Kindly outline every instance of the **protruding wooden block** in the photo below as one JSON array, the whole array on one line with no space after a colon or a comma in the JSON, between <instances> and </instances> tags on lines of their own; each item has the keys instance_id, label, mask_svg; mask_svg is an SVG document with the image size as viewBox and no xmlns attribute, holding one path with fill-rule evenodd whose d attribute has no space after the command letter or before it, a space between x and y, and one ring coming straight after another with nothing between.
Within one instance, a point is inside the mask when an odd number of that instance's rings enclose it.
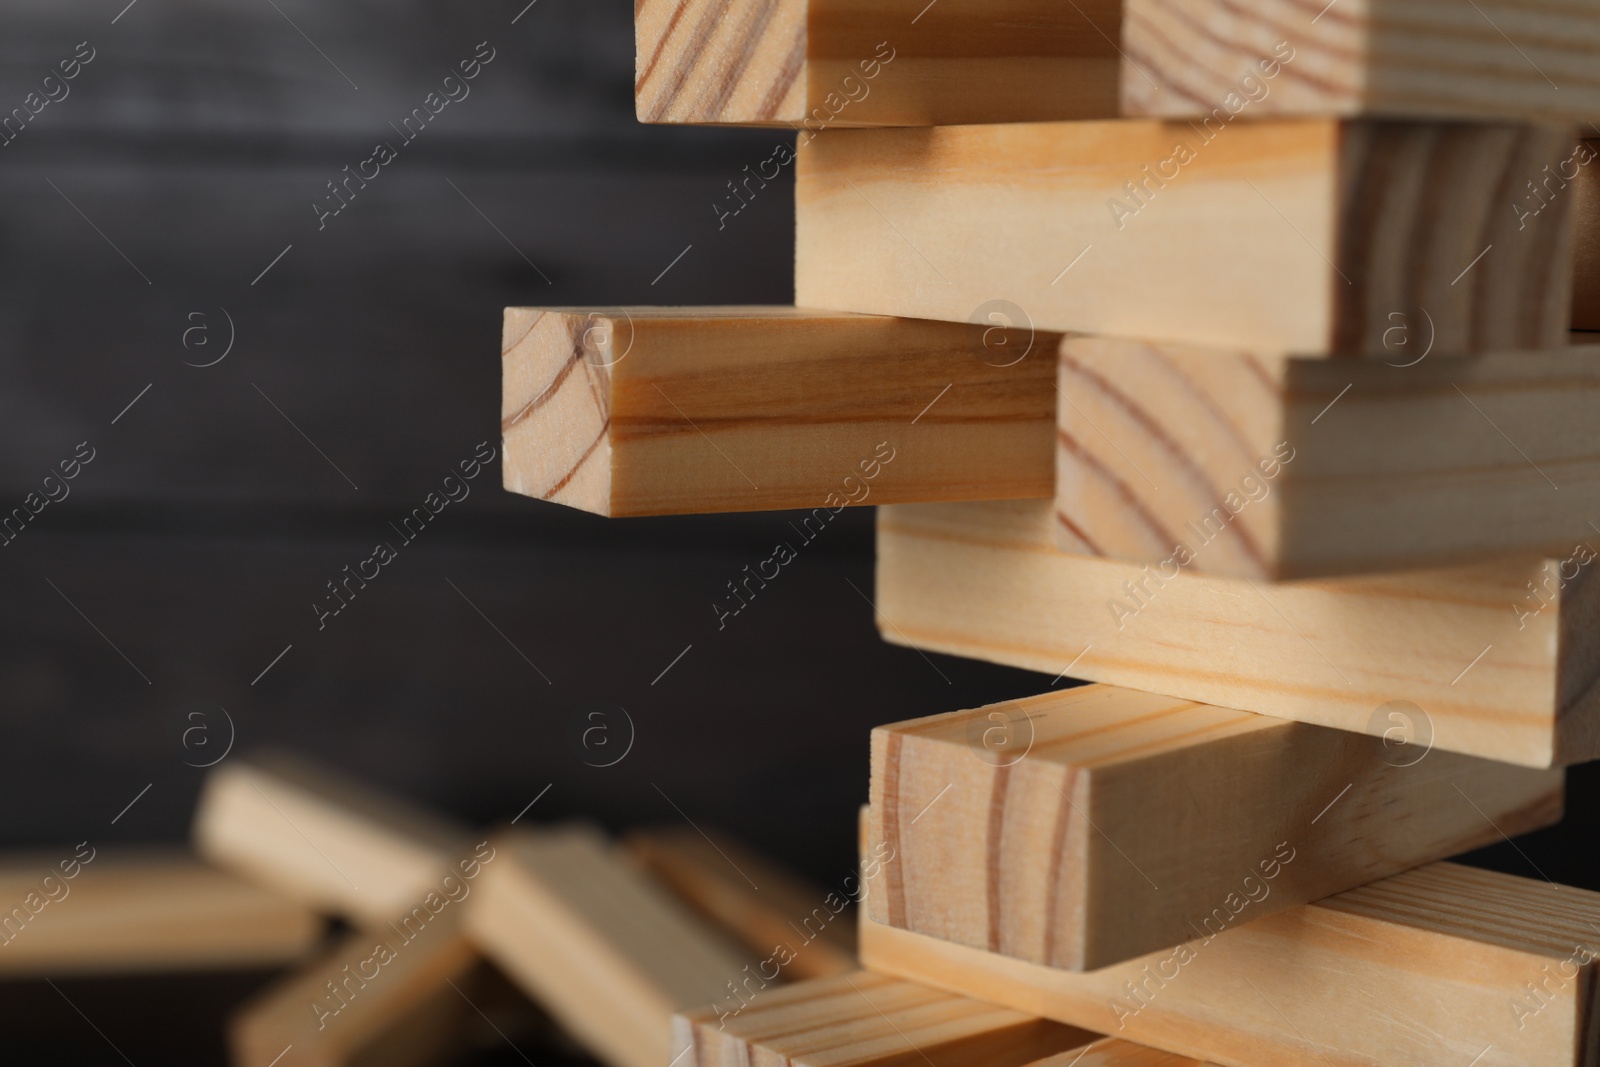
<instances>
[{"instance_id":1,"label":"protruding wooden block","mask_svg":"<svg viewBox=\"0 0 1600 1067\"><path fill-rule=\"evenodd\" d=\"M1375 115L1587 121L1600 116L1600 80L1593 74L1600 59L1600 12L1589 4L1543 0L1460 5L1447 0L1342 0L1325 8L1286 0L1255 0L1247 5L1215 0L1124 0L1122 100L1125 114L1191 118L1274 115Z\"/></svg>"},{"instance_id":2,"label":"protruding wooden block","mask_svg":"<svg viewBox=\"0 0 1600 1067\"><path fill-rule=\"evenodd\" d=\"M1157 568L1065 554L1054 548L1054 507L1030 501L896 506L879 510L876 608L881 635L891 642L1148 691L1532 766L1565 765L1600 757L1600 700L1593 690L1600 659L1591 637L1600 597L1592 566L1534 599L1527 588L1562 561L1527 561L1272 585L1184 574L1166 578Z\"/></svg>"},{"instance_id":3,"label":"protruding wooden block","mask_svg":"<svg viewBox=\"0 0 1600 1067\"><path fill-rule=\"evenodd\" d=\"M1052 363L1058 335L1006 330L1003 323L958 324L812 311L783 307L634 309L506 309L504 326L502 419L505 488L611 517L812 507L828 514L848 505L900 501L1037 497L1052 493L1051 441L1056 400Z\"/></svg>"},{"instance_id":4,"label":"protruding wooden block","mask_svg":"<svg viewBox=\"0 0 1600 1067\"><path fill-rule=\"evenodd\" d=\"M381 925L416 906L463 854L470 853L469 830L400 800L286 756L274 755L249 760L231 759L211 771L200 799L193 830L196 847L204 857L320 910L344 916L369 927Z\"/></svg>"},{"instance_id":5,"label":"protruding wooden block","mask_svg":"<svg viewBox=\"0 0 1600 1067\"><path fill-rule=\"evenodd\" d=\"M302 905L210 866L181 851L169 849L100 850L85 842L34 855L6 857L0 882L0 977L90 975L260 967L296 961L311 951L324 929L321 920Z\"/></svg>"},{"instance_id":6,"label":"protruding wooden block","mask_svg":"<svg viewBox=\"0 0 1600 1067\"><path fill-rule=\"evenodd\" d=\"M595 831L578 826L544 831L511 831L492 839L498 855L485 869L466 911L467 933L476 946L587 1048L610 1067L663 1067L670 1059L672 1013L728 997L754 974L748 955L637 870Z\"/></svg>"},{"instance_id":7,"label":"protruding wooden block","mask_svg":"<svg viewBox=\"0 0 1600 1067\"><path fill-rule=\"evenodd\" d=\"M1310 119L1233 122L1223 127L1151 120L827 131L801 146L797 174L796 304L812 307L962 321L994 306L1034 328L1307 354L1382 354L1391 314L1430 315L1442 353L1548 347L1563 343L1571 315L1572 198L1557 198L1532 220L1518 217L1507 192L1571 155L1574 139L1566 127Z\"/></svg>"},{"instance_id":8,"label":"protruding wooden block","mask_svg":"<svg viewBox=\"0 0 1600 1067\"><path fill-rule=\"evenodd\" d=\"M1112 0L1085 0L1065 5L1046 0L987 0L981 5L932 5L923 0L780 0L758 5L718 0L639 0L635 7L637 57L635 94L639 121L799 126L814 130L835 126L898 126L1105 117L1117 114L1120 5Z\"/></svg>"},{"instance_id":9,"label":"protruding wooden block","mask_svg":"<svg viewBox=\"0 0 1600 1067\"><path fill-rule=\"evenodd\" d=\"M872 735L871 847L893 857L867 901L874 921L1048 966L1091 971L1265 916L1560 820L1564 774L1442 752L1400 761L1377 738L1102 685L1093 685L875 728Z\"/></svg>"},{"instance_id":10,"label":"protruding wooden block","mask_svg":"<svg viewBox=\"0 0 1600 1067\"><path fill-rule=\"evenodd\" d=\"M765 957L781 944L793 953L780 972L785 981L821 978L855 970L854 915L840 915L852 903L846 893L812 886L733 843L720 833L715 844L693 829L685 827L636 831L625 838L624 847L647 871L710 922L733 932L750 952Z\"/></svg>"},{"instance_id":11,"label":"protruding wooden block","mask_svg":"<svg viewBox=\"0 0 1600 1067\"><path fill-rule=\"evenodd\" d=\"M1523 210L1532 211L1560 197L1572 196L1576 233L1573 322L1574 330L1600 331L1600 164L1600 140L1582 141L1583 150L1573 158L1583 161L1575 176L1569 178L1565 168L1551 180L1541 173L1538 183L1528 190L1519 190Z\"/></svg>"},{"instance_id":12,"label":"protruding wooden block","mask_svg":"<svg viewBox=\"0 0 1600 1067\"><path fill-rule=\"evenodd\" d=\"M1064 551L1149 564L1162 572L1275 580L1444 565L1486 558L1545 553L1563 561L1550 585L1569 579L1597 554L1600 511L1600 345L1461 357L1430 353L1428 324L1421 315L1398 317L1386 361L1330 360L1101 338L1071 337L1062 344L1058 443L1056 541ZM1529 594L1528 608L1544 602Z\"/></svg>"}]
</instances>

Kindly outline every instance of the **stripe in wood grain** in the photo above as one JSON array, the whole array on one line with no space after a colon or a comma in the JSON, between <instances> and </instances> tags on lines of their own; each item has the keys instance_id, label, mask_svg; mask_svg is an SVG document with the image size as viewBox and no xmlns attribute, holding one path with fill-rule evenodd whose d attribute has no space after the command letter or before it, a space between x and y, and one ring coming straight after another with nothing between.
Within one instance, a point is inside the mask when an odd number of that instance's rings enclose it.
<instances>
[{"instance_id":1,"label":"stripe in wood grain","mask_svg":"<svg viewBox=\"0 0 1600 1067\"><path fill-rule=\"evenodd\" d=\"M709 102L703 105L704 111L713 114L721 114L755 57L756 46L761 42L763 33L771 21L780 0L755 0L743 23L734 52L735 60L722 69Z\"/></svg>"},{"instance_id":2,"label":"stripe in wood grain","mask_svg":"<svg viewBox=\"0 0 1600 1067\"><path fill-rule=\"evenodd\" d=\"M887 743L881 816L883 839L894 849L894 859L882 867L886 900L891 925L903 925L905 921L905 888L899 860L904 848L902 837L900 813L901 764L903 745L902 737L891 736Z\"/></svg>"},{"instance_id":3,"label":"stripe in wood grain","mask_svg":"<svg viewBox=\"0 0 1600 1067\"><path fill-rule=\"evenodd\" d=\"M1068 767L1065 771L1060 803L1056 805L1054 826L1052 830L1045 898L1045 912L1041 952L1044 960L1053 962L1058 959L1057 931L1060 925L1060 907L1068 839L1074 825L1069 797L1076 789L1079 778L1078 769Z\"/></svg>"},{"instance_id":4,"label":"stripe in wood grain","mask_svg":"<svg viewBox=\"0 0 1600 1067\"><path fill-rule=\"evenodd\" d=\"M988 802L988 821L985 838L986 858L986 904L988 916L988 946L991 951L1000 951L1002 932L1003 886L1001 881L1005 810L1011 767L1002 763L994 768Z\"/></svg>"},{"instance_id":5,"label":"stripe in wood grain","mask_svg":"<svg viewBox=\"0 0 1600 1067\"><path fill-rule=\"evenodd\" d=\"M804 70L807 58L807 41L804 34L798 34L792 43L783 63L778 76L763 97L757 109L757 116L761 119L775 119L780 106Z\"/></svg>"},{"instance_id":6,"label":"stripe in wood grain","mask_svg":"<svg viewBox=\"0 0 1600 1067\"><path fill-rule=\"evenodd\" d=\"M673 38L679 22L693 0L678 0L664 30L657 39L649 60L638 74L635 84L635 93L638 94L653 74L666 48ZM637 20L649 0L635 0L635 19Z\"/></svg>"},{"instance_id":7,"label":"stripe in wood grain","mask_svg":"<svg viewBox=\"0 0 1600 1067\"><path fill-rule=\"evenodd\" d=\"M597 436L566 472L557 479L551 487L537 494L543 499L552 500L568 485L605 439L609 428L609 420L603 423Z\"/></svg>"},{"instance_id":8,"label":"stripe in wood grain","mask_svg":"<svg viewBox=\"0 0 1600 1067\"><path fill-rule=\"evenodd\" d=\"M1073 460L1111 485L1132 512L1168 547L1175 546L1180 539L1164 526L1127 482L1110 469L1108 465L1063 429L1058 429L1057 434L1058 441L1064 451L1070 454ZM1087 544L1094 543L1079 533L1079 528L1059 506L1056 510L1056 516Z\"/></svg>"}]
</instances>

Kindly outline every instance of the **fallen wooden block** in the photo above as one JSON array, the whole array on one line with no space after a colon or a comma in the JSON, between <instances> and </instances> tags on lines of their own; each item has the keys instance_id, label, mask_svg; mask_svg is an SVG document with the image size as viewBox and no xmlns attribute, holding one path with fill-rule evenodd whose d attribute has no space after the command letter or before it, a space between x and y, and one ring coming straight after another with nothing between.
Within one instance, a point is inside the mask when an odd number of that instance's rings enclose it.
<instances>
[{"instance_id":1,"label":"fallen wooden block","mask_svg":"<svg viewBox=\"0 0 1600 1067\"><path fill-rule=\"evenodd\" d=\"M330 953L254 997L229 1023L229 1041L235 1067L352 1067L357 1064L422 1064L435 1062L459 1048L464 1023L474 1015L469 977L480 959L460 931L459 915L451 912L414 931L397 926L349 934Z\"/></svg>"},{"instance_id":2,"label":"fallen wooden block","mask_svg":"<svg viewBox=\"0 0 1600 1067\"><path fill-rule=\"evenodd\" d=\"M1569 130L1534 126L1308 119L1235 123L1219 133L1201 126L1145 120L824 132L801 146L797 168L796 303L802 306L963 321L1003 308L1014 326L1309 354L1381 354L1392 313L1431 316L1440 352L1549 347L1562 343L1570 321L1571 197L1557 198L1530 220L1509 209L1505 192L1572 154Z\"/></svg>"},{"instance_id":3,"label":"fallen wooden block","mask_svg":"<svg viewBox=\"0 0 1600 1067\"><path fill-rule=\"evenodd\" d=\"M275 755L243 760L235 758L215 768L207 779L198 804L193 831L196 847L205 858L323 911L345 916L362 925L381 925L417 905L441 877L472 852L469 830L407 803L285 756Z\"/></svg>"},{"instance_id":4,"label":"fallen wooden block","mask_svg":"<svg viewBox=\"0 0 1600 1067\"><path fill-rule=\"evenodd\" d=\"M1391 355L1384 361L1331 360L1097 338L1068 338L1061 348L1056 538L1065 551L1149 564L1166 574L1195 573L1258 579L1298 578L1403 568L1428 568L1488 557L1545 553L1565 561L1553 582L1570 578L1600 543L1600 427L1593 415L1600 396L1600 345L1461 357L1428 354L1428 324L1420 317L1396 323Z\"/></svg>"},{"instance_id":5,"label":"fallen wooden block","mask_svg":"<svg viewBox=\"0 0 1600 1067\"><path fill-rule=\"evenodd\" d=\"M1056 402L1052 362L1057 335L1005 330L1002 324L953 324L780 308L635 308L620 309L506 309L504 323L502 420L505 488L604 515L623 516L794 508L831 509L890 501L1039 497L1052 492L1050 446Z\"/></svg>"},{"instance_id":6,"label":"fallen wooden block","mask_svg":"<svg viewBox=\"0 0 1600 1067\"><path fill-rule=\"evenodd\" d=\"M537 832L508 832L491 840L499 858L488 864L466 911L467 934L477 947L591 1052L611 1067L662 1067L670 1061L672 1013L731 995L738 983L757 982L748 955L631 866L594 830L578 826Z\"/></svg>"},{"instance_id":7,"label":"fallen wooden block","mask_svg":"<svg viewBox=\"0 0 1600 1067\"><path fill-rule=\"evenodd\" d=\"M1040 964L1077 971L1097 969L1277 912L1560 820L1564 774L1442 752L1402 766L1377 738L1103 685L1090 686L874 728L872 735L870 854L894 856L867 901L877 922Z\"/></svg>"},{"instance_id":8,"label":"fallen wooden block","mask_svg":"<svg viewBox=\"0 0 1600 1067\"><path fill-rule=\"evenodd\" d=\"M1587 121L1600 116L1600 81L1593 73L1600 56L1600 12L1588 5L1550 2L1485 4L1475 9L1439 0L1405 3L1383 0L1320 10L1288 0L1260 0L1244 6L1220 0L1124 0L1122 101L1125 114L1227 121L1235 115L1380 115Z\"/></svg>"},{"instance_id":9,"label":"fallen wooden block","mask_svg":"<svg viewBox=\"0 0 1600 1067\"><path fill-rule=\"evenodd\" d=\"M1531 598L1528 586L1562 563L1529 561L1274 585L1190 575L1164 576L1157 568L1071 555L1054 549L1054 506L1033 501L893 506L879 510L876 610L881 635L896 643L1153 692L1531 766L1565 765L1600 757L1600 701L1592 690L1600 659L1586 633L1600 590L1588 569Z\"/></svg>"},{"instance_id":10,"label":"fallen wooden block","mask_svg":"<svg viewBox=\"0 0 1600 1067\"><path fill-rule=\"evenodd\" d=\"M1086 0L1068 7L1045 0L993 0L981 6L863 3L846 0L792 0L757 6L731 4L724 0L642 0L635 6L637 58L635 96L641 122L724 123L807 127L950 124L1112 116L1117 114L1120 5L1104 0Z\"/></svg>"},{"instance_id":11,"label":"fallen wooden block","mask_svg":"<svg viewBox=\"0 0 1600 1067\"><path fill-rule=\"evenodd\" d=\"M1600 894L1441 862L1198 939L1177 948L1086 974L1051 968L862 919L862 960L872 970L1231 1067L1368 1067L1376 1063L1403 1063L1417 1067L1585 1067L1595 1060L1595 961L1600 954Z\"/></svg>"},{"instance_id":12,"label":"fallen wooden block","mask_svg":"<svg viewBox=\"0 0 1600 1067\"><path fill-rule=\"evenodd\" d=\"M648 872L708 921L729 930L751 952L764 957L783 944L792 956L779 975L784 980L804 980L846 973L856 969L854 918L838 915L853 901L840 892L813 887L720 836L715 844L691 828L658 828L629 834L623 842L627 852Z\"/></svg>"},{"instance_id":13,"label":"fallen wooden block","mask_svg":"<svg viewBox=\"0 0 1600 1067\"><path fill-rule=\"evenodd\" d=\"M296 961L311 951L324 930L320 919L301 905L207 865L181 850L145 848L101 851L87 842L33 855L6 857L0 876L0 977L87 975L263 967Z\"/></svg>"}]
</instances>

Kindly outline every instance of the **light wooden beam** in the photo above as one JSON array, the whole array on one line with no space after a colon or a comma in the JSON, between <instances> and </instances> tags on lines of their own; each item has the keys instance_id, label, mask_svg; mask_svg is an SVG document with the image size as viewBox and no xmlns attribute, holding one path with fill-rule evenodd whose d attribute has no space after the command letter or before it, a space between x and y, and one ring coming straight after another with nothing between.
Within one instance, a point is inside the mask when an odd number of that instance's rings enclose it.
<instances>
[{"instance_id":1,"label":"light wooden beam","mask_svg":"<svg viewBox=\"0 0 1600 1067\"><path fill-rule=\"evenodd\" d=\"M928 5L925 0L780 0L767 4L741 4L723 0L639 0L635 7L637 54L635 96L639 121L800 126L815 130L833 126L891 126L996 122L1113 116L1117 113L1120 4L1114 0L1083 0L1068 6L1048 0L989 0L981 5Z\"/></svg>"},{"instance_id":2,"label":"light wooden beam","mask_svg":"<svg viewBox=\"0 0 1600 1067\"><path fill-rule=\"evenodd\" d=\"M648 872L704 918L734 934L749 952L765 957L780 945L790 948L793 957L781 968L780 976L787 981L826 977L852 971L858 966L855 957L854 916L840 914L854 903L847 893L808 884L718 834L716 844L692 828L656 828L632 833L623 840L627 852Z\"/></svg>"},{"instance_id":3,"label":"light wooden beam","mask_svg":"<svg viewBox=\"0 0 1600 1067\"><path fill-rule=\"evenodd\" d=\"M795 508L832 509L879 502L1049 496L1053 471L1049 451L1055 402L1052 361L1057 335L1003 329L1005 323L953 324L769 307L723 308L634 308L621 309L506 309L504 324L502 420L505 488L604 515L625 516Z\"/></svg>"},{"instance_id":4,"label":"light wooden beam","mask_svg":"<svg viewBox=\"0 0 1600 1067\"><path fill-rule=\"evenodd\" d=\"M192 830L196 846L203 857L315 908L378 927L417 905L458 862L472 853L470 831L421 808L286 756L269 755L249 760L231 759L211 771L201 795Z\"/></svg>"},{"instance_id":5,"label":"light wooden beam","mask_svg":"<svg viewBox=\"0 0 1600 1067\"><path fill-rule=\"evenodd\" d=\"M1441 862L1230 929L1221 934L1094 972L1076 974L862 920L862 958L869 969L1230 1067L1368 1067L1375 1063L1404 1063L1417 1067L1587 1067L1596 1062L1596 959L1600 954L1600 894Z\"/></svg>"},{"instance_id":6,"label":"light wooden beam","mask_svg":"<svg viewBox=\"0 0 1600 1067\"><path fill-rule=\"evenodd\" d=\"M1240 5L1221 0L1124 0L1122 98L1125 114L1198 118L1211 115L1373 115L1590 120L1600 116L1600 12L1589 5L1546 1L1483 3L1477 10L1445 0L1358 0L1327 11L1292 0L1260 0Z\"/></svg>"},{"instance_id":7,"label":"light wooden beam","mask_svg":"<svg viewBox=\"0 0 1600 1067\"><path fill-rule=\"evenodd\" d=\"M0 977L94 975L261 967L297 961L312 951L324 928L320 919L303 906L172 849L101 850L86 842L28 856L8 856L0 870Z\"/></svg>"},{"instance_id":8,"label":"light wooden beam","mask_svg":"<svg viewBox=\"0 0 1600 1067\"><path fill-rule=\"evenodd\" d=\"M1569 578L1600 550L1600 448L1600 345L1458 357L1429 352L1429 324L1419 315L1397 317L1386 361L1330 360L1101 338L1070 338L1062 344L1057 451L1056 543L1069 552L1151 564L1169 572L1258 579L1302 578L1406 568L1432 568L1489 557L1543 553L1564 561Z\"/></svg>"},{"instance_id":9,"label":"light wooden beam","mask_svg":"<svg viewBox=\"0 0 1600 1067\"><path fill-rule=\"evenodd\" d=\"M1531 600L1528 585L1561 561L1528 561L1269 586L1194 575L1163 576L1158 568L1070 555L1054 549L1054 505L1033 501L895 506L879 510L876 608L880 633L891 642L1179 697L1353 731L1431 742L1435 748L1533 766L1563 765L1600 757L1600 701L1592 687L1600 671L1600 656L1589 637L1600 591L1591 566Z\"/></svg>"},{"instance_id":10,"label":"light wooden beam","mask_svg":"<svg viewBox=\"0 0 1600 1067\"><path fill-rule=\"evenodd\" d=\"M498 855L485 868L466 910L467 933L477 947L608 1067L662 1067L671 1060L671 1014L729 996L738 983L761 981L749 956L619 855L596 831L581 826L534 832L511 831L492 840Z\"/></svg>"},{"instance_id":11,"label":"light wooden beam","mask_svg":"<svg viewBox=\"0 0 1600 1067\"><path fill-rule=\"evenodd\" d=\"M1570 130L1530 126L1309 119L1234 122L1220 128L1147 120L825 132L800 147L797 183L796 303L804 306L960 321L995 305L1040 329L1310 354L1382 354L1391 313L1430 314L1441 353L1547 347L1562 343L1571 317L1572 198L1557 198L1530 220L1511 210L1506 193L1572 154Z\"/></svg>"},{"instance_id":12,"label":"light wooden beam","mask_svg":"<svg viewBox=\"0 0 1600 1067\"><path fill-rule=\"evenodd\" d=\"M1103 685L1088 686L875 728L872 734L870 854L894 856L867 900L874 921L1068 971L1092 970L1172 946L1415 867L1556 822L1562 814L1563 773L1434 751L1416 763L1394 758L1381 739Z\"/></svg>"}]
</instances>

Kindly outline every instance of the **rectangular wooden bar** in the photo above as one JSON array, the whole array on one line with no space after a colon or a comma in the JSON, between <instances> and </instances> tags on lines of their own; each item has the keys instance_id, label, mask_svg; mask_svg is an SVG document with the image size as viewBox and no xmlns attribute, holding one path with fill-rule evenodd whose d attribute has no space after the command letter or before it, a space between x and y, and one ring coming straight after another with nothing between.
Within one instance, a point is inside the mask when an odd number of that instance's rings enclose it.
<instances>
[{"instance_id":1,"label":"rectangular wooden bar","mask_svg":"<svg viewBox=\"0 0 1600 1067\"><path fill-rule=\"evenodd\" d=\"M988 0L980 5L932 5L923 0L781 0L760 4L731 4L726 0L639 0L635 7L637 116L643 122L795 126L813 130L834 126L899 126L1107 117L1117 114L1121 7L1115 0L1082 0L1066 5L1049 0Z\"/></svg>"},{"instance_id":2,"label":"rectangular wooden bar","mask_svg":"<svg viewBox=\"0 0 1600 1067\"><path fill-rule=\"evenodd\" d=\"M1553 562L1536 560L1264 586L1062 553L1054 547L1054 507L1030 501L894 506L879 510L876 608L880 633L891 642L1096 681L1358 732L1404 738L1440 749L1533 766L1565 765L1600 757L1600 702L1592 688L1600 668L1591 630L1600 608L1600 586L1589 568L1541 595L1542 608L1529 611L1528 583L1541 579Z\"/></svg>"},{"instance_id":3,"label":"rectangular wooden bar","mask_svg":"<svg viewBox=\"0 0 1600 1067\"><path fill-rule=\"evenodd\" d=\"M1555 176L1541 174L1538 181L1519 201L1526 210L1542 210L1543 205L1562 196L1572 196L1576 235L1574 259L1574 301L1572 322L1575 330L1600 331L1600 167L1592 166L1600 157L1600 140L1591 139L1582 142L1582 149L1572 157L1580 163L1580 167L1563 166Z\"/></svg>"},{"instance_id":4,"label":"rectangular wooden bar","mask_svg":"<svg viewBox=\"0 0 1600 1067\"><path fill-rule=\"evenodd\" d=\"M203 863L181 850L144 848L103 851L85 842L36 855L8 857L0 871L0 977L125 974L270 966L299 960L311 952L323 931L323 922L303 905Z\"/></svg>"},{"instance_id":5,"label":"rectangular wooden bar","mask_svg":"<svg viewBox=\"0 0 1600 1067\"><path fill-rule=\"evenodd\" d=\"M861 930L863 961L872 970L1230 1067L1369 1067L1376 1063L1403 1063L1416 1067L1590 1067L1597 1062L1596 959L1600 957L1600 894L1441 862L1099 971L1080 973L1056 969L890 927L864 917Z\"/></svg>"},{"instance_id":6,"label":"rectangular wooden bar","mask_svg":"<svg viewBox=\"0 0 1600 1067\"><path fill-rule=\"evenodd\" d=\"M743 983L761 982L748 955L721 931L711 927L614 851L599 833L582 825L542 831L510 831L492 839L499 856L486 867L466 911L467 934L474 944L593 1054L611 1067L662 1067L670 1061L672 1013L729 996Z\"/></svg>"},{"instance_id":7,"label":"rectangular wooden bar","mask_svg":"<svg viewBox=\"0 0 1600 1067\"><path fill-rule=\"evenodd\" d=\"M894 855L867 904L877 922L1029 961L1075 971L1097 969L1265 916L1560 820L1564 774L1445 752L1389 748L1378 738L1103 685L1089 686L875 728L872 735L870 844L874 854Z\"/></svg>"},{"instance_id":8,"label":"rectangular wooden bar","mask_svg":"<svg viewBox=\"0 0 1600 1067\"><path fill-rule=\"evenodd\" d=\"M1057 335L1008 330L991 322L954 324L773 307L505 310L502 419L505 488L604 515L625 516L843 506L898 501L1040 497L1052 492L1049 447L1056 403L1052 364Z\"/></svg>"},{"instance_id":9,"label":"rectangular wooden bar","mask_svg":"<svg viewBox=\"0 0 1600 1067\"><path fill-rule=\"evenodd\" d=\"M1429 352L1429 324L1420 316L1396 318L1390 354L1384 361L1331 360L1102 338L1068 337L1061 349L1055 540L1065 551L1164 567L1166 572L1260 579L1302 578L1407 568L1431 568L1495 556L1547 554L1562 562L1531 594L1514 598L1531 610L1542 606L1543 584L1560 585L1596 556L1600 515L1600 345L1459 357Z\"/></svg>"},{"instance_id":10,"label":"rectangular wooden bar","mask_svg":"<svg viewBox=\"0 0 1600 1067\"><path fill-rule=\"evenodd\" d=\"M1327 7L1288 0L1255 0L1247 5L1218 0L1125 0L1122 27L1122 106L1125 114L1198 119L1215 115L1372 115L1590 120L1600 116L1600 11L1588 4L1543 0L1503 0L1463 5L1447 0L1357 0Z\"/></svg>"},{"instance_id":11,"label":"rectangular wooden bar","mask_svg":"<svg viewBox=\"0 0 1600 1067\"><path fill-rule=\"evenodd\" d=\"M1571 308L1572 198L1557 198L1530 220L1509 209L1506 192L1571 155L1574 135L1565 127L1307 119L1231 123L1225 126L1141 120L826 132L801 146L797 174L796 303L804 306L965 322L999 308L1019 327L1309 354L1382 354L1391 313L1430 315L1440 352L1549 347L1564 342Z\"/></svg>"}]
</instances>

